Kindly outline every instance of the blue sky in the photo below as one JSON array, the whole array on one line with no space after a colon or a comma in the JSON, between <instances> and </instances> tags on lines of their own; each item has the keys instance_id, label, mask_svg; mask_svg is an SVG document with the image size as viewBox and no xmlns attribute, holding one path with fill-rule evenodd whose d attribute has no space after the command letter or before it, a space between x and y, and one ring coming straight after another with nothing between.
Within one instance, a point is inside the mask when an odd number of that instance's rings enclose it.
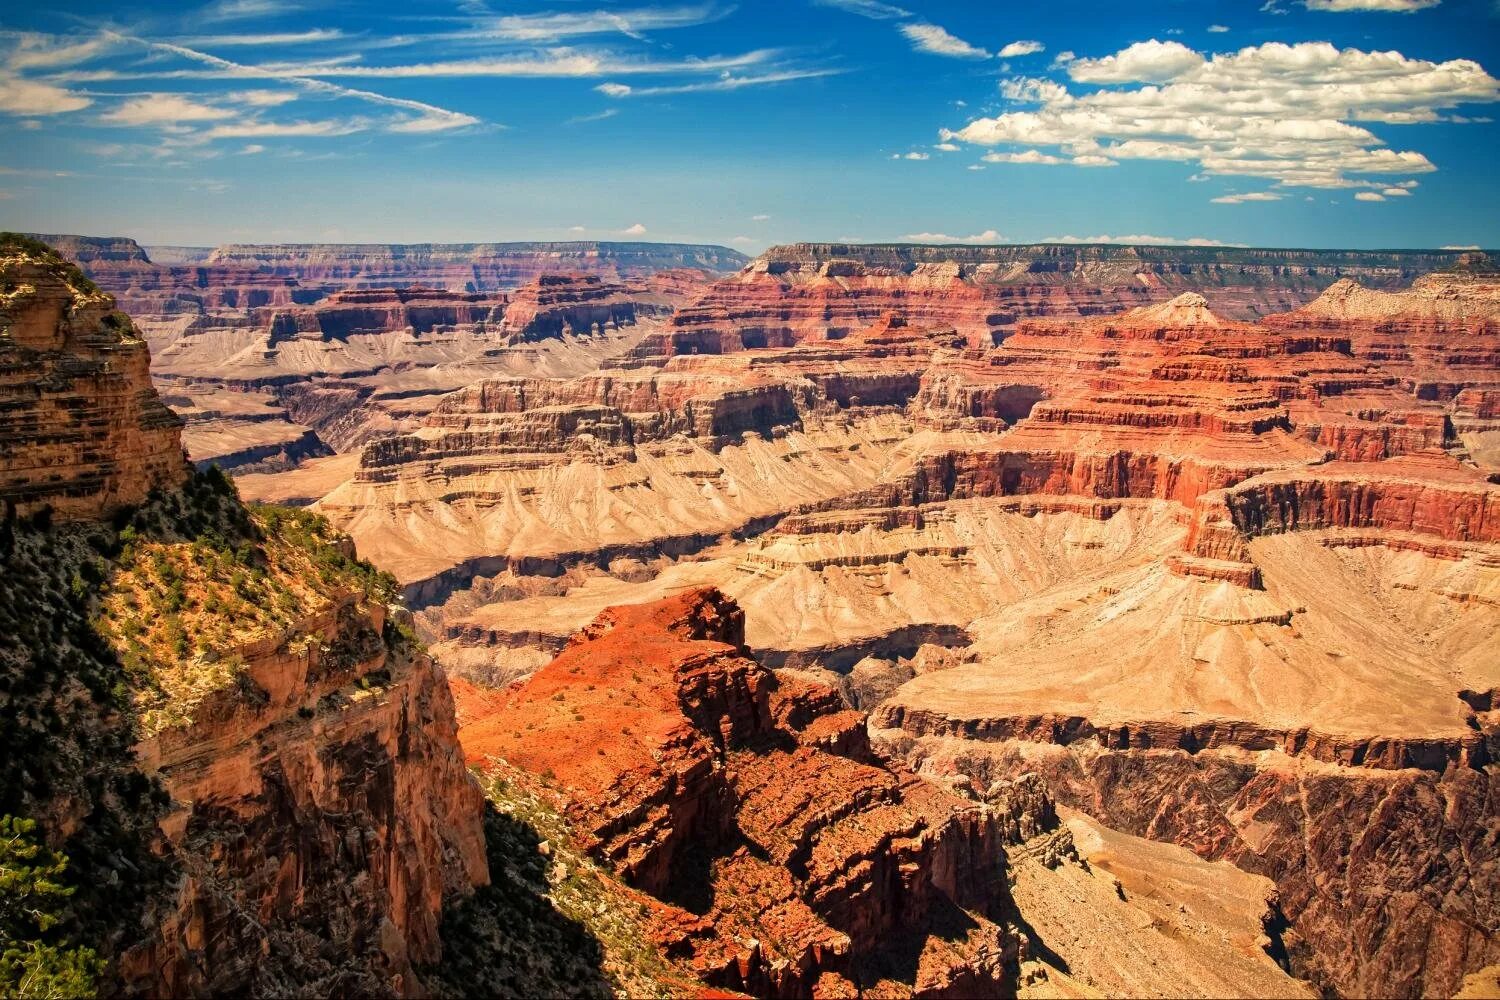
<instances>
[{"instance_id":1,"label":"blue sky","mask_svg":"<svg viewBox=\"0 0 1500 1000\"><path fill-rule=\"evenodd\" d=\"M1030 242L1049 239L1190 240L1269 246L1409 247L1500 246L1499 134L1500 0L1053 0L1043 3L852 0L633 0L443 0L221 0L167 14L156 5L75 0L62 9L14 5L0 14L0 228L130 235L148 243L631 239L718 242L753 253L772 243L802 240Z\"/></svg>"}]
</instances>

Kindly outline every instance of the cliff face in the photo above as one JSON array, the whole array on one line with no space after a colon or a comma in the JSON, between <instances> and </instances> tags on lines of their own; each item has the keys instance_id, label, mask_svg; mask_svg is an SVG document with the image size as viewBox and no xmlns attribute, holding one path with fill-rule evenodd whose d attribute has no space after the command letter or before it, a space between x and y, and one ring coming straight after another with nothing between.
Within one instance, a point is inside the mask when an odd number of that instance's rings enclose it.
<instances>
[{"instance_id":1,"label":"cliff face","mask_svg":"<svg viewBox=\"0 0 1500 1000\"><path fill-rule=\"evenodd\" d=\"M700 268L722 273L740 268L748 258L725 247L685 244L586 242L534 243L509 243L377 245L308 244L304 245L226 245L215 249L208 259L210 263L251 264L310 283L338 283L371 287L414 285L459 288L471 283L477 290L506 290L533 281L545 273L580 272L620 277L639 276L674 268Z\"/></svg>"},{"instance_id":2,"label":"cliff face","mask_svg":"<svg viewBox=\"0 0 1500 1000\"><path fill-rule=\"evenodd\" d=\"M627 349L714 275L742 266L746 258L725 248L646 244L511 244L430 246L237 246L191 252L166 247L164 262L155 262L131 239L48 237L131 315L153 351L152 374L173 408L187 419L183 440L195 462L246 471L279 471L404 427L438 396L486 376L508 373L562 376L592 370L606 357Z\"/></svg>"},{"instance_id":3,"label":"cliff face","mask_svg":"<svg viewBox=\"0 0 1500 1000\"><path fill-rule=\"evenodd\" d=\"M99 518L123 506L140 503L152 489L174 487L183 477L180 422L156 395L149 380L147 347L128 317L74 269L64 267L59 259L21 241L0 241L0 380L0 500L23 516L46 506L65 519Z\"/></svg>"},{"instance_id":4,"label":"cliff face","mask_svg":"<svg viewBox=\"0 0 1500 1000\"><path fill-rule=\"evenodd\" d=\"M704 338L657 349L688 329L675 326L600 372L573 379L491 379L446 398L417 432L367 448L360 468L318 506L369 544L407 584L448 665L473 680L501 684L534 671L603 608L713 584L747 610L746 641L762 663L808 671L875 715L881 747L942 781L969 775L977 788L1031 769L1046 776L1062 803L1274 879L1285 907L1292 968L1332 993L1445 991L1493 959L1489 794L1495 758L1493 694L1500 682L1495 460L1484 444L1494 432L1494 305L1484 275L1437 275L1404 292L1334 288L1319 306L1250 324L1216 312L1212 295L1192 292L1109 316L1017 318L999 344L980 348L953 326L907 322L899 312L846 330L842 304L884 287L908 310L968 302L963 254L898 274L871 274L861 262L789 281L826 289L806 335L784 331L793 297L739 301ZM715 286L701 301L785 276L754 271ZM1358 871L1337 871L1334 857L1369 858Z\"/></svg>"},{"instance_id":5,"label":"cliff face","mask_svg":"<svg viewBox=\"0 0 1500 1000\"><path fill-rule=\"evenodd\" d=\"M70 926L107 958L106 988L139 995L338 993L411 996L424 988L412 967L439 959L441 906L487 878L477 789L458 755L451 697L440 671L411 639L390 580L353 557L352 545L317 518L296 512L247 511L221 474L192 474L178 446L175 420L149 429L96 415L167 413L145 378L146 352L124 317L59 259L27 243L5 242L9 351L38 373L18 386L43 400L66 391L65 416L39 406L23 409L8 479L17 501L0 536L4 573L0 701L17 726L4 729L5 754L17 766L0 785L0 812L38 817L50 842L71 855L82 890ZM108 456L141 477L102 473L102 486L80 478L55 485L47 442L61 439L79 456ZM28 507L50 507L68 523L17 519Z\"/></svg>"}]
</instances>

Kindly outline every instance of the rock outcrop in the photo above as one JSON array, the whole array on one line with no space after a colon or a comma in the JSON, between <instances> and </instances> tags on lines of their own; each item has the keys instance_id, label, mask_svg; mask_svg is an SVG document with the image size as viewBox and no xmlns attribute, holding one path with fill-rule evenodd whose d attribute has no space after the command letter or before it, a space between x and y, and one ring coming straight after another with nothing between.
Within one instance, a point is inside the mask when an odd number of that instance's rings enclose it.
<instances>
[{"instance_id":1,"label":"rock outcrop","mask_svg":"<svg viewBox=\"0 0 1500 1000\"><path fill-rule=\"evenodd\" d=\"M714 354L838 337L870 323L886 311L897 310L914 323L954 326L977 347L989 347L1025 318L1083 318L1166 300L1184 292L1203 293L1216 310L1235 319L1250 319L1302 305L1340 278L1354 278L1379 287L1400 286L1421 274L1461 260L1461 253L1280 251L1219 248L1041 245L950 247L902 245L798 244L771 248L740 273L719 282L695 304L682 310L662 333L645 338L624 363L685 354Z\"/></svg>"},{"instance_id":2,"label":"rock outcrop","mask_svg":"<svg viewBox=\"0 0 1500 1000\"><path fill-rule=\"evenodd\" d=\"M101 518L122 507L142 502L153 489L175 487L184 476L179 419L160 401L150 383L148 348L129 318L82 275L44 247L6 234L0 237L0 435L0 496L10 517L27 515L44 508L65 519Z\"/></svg>"},{"instance_id":3,"label":"rock outcrop","mask_svg":"<svg viewBox=\"0 0 1500 1000\"><path fill-rule=\"evenodd\" d=\"M156 264L130 239L48 237L135 318L154 354L153 376L188 419L184 440L194 461L247 471L274 471L399 430L439 395L495 373L565 375L593 370L603 358L627 349L716 273L741 266L744 256L722 248L645 244L516 244L404 247L377 246L231 247L199 252L166 252L171 261ZM244 397L270 397L268 410Z\"/></svg>"},{"instance_id":4,"label":"rock outcrop","mask_svg":"<svg viewBox=\"0 0 1500 1000\"><path fill-rule=\"evenodd\" d=\"M293 994L419 995L426 988L414 968L439 960L442 906L487 880L478 788L465 770L456 741L452 700L441 672L414 641L389 579L354 557L351 543L314 515L273 509L249 512L220 473L194 474L178 443L179 426L146 380L147 350L114 302L44 246L6 236L0 242L6 297L0 349L8 372L4 425L7 514L0 537L0 698L5 710L0 813L38 818L50 844L67 850L82 887L68 924L107 960L103 988L128 995Z\"/></svg>"},{"instance_id":5,"label":"rock outcrop","mask_svg":"<svg viewBox=\"0 0 1500 1000\"><path fill-rule=\"evenodd\" d=\"M759 334L760 313L724 313L731 338L644 349L578 380L492 380L448 397L417 432L367 450L358 473L318 505L390 561L453 669L494 684L532 672L603 608L713 584L747 609L746 642L762 662L809 673L874 711L883 747L940 780L967 773L980 785L1032 768L1054 781L1060 799L1130 833L1162 838L1273 878L1281 895L1292 968L1332 993L1446 991L1493 959L1495 928L1485 915L1494 872L1485 802L1496 756L1487 695L1500 681L1495 473L1483 436L1494 422L1491 308L1483 275L1426 278L1413 292L1331 292L1329 301L1408 296L1408 305L1360 306L1379 318L1329 316L1327 304L1249 324L1217 313L1211 295L1192 292L1106 317L1017 319L989 349L954 328L887 316L875 323ZM1276 818L1263 846L1243 796L1299 795L1315 775L1322 796L1351 805ZM1203 797L1157 793L1146 816L1107 789L1171 788L1201 773ZM1366 850L1364 837L1378 837L1386 867L1334 875L1327 857ZM755 399L744 422L687 418ZM1424 837L1446 807L1462 818L1449 841ZM1384 822L1385 795L1404 775L1411 783L1390 806L1415 819ZM1366 879L1390 888L1421 869L1431 889L1362 890ZM1327 856L1293 857L1298 837L1329 845ZM1409 932L1399 941L1386 931L1398 909ZM853 289L855 272L816 278ZM1303 275L1309 293L1333 275Z\"/></svg>"},{"instance_id":6,"label":"rock outcrop","mask_svg":"<svg viewBox=\"0 0 1500 1000\"><path fill-rule=\"evenodd\" d=\"M569 816L596 856L606 859L629 883L683 909L681 940L668 946L690 953L692 966L711 984L761 995L791 996L881 983L915 994L997 995L1017 944L984 912L1004 894L1002 827L988 810L886 769L869 753L859 715L843 710L834 691L781 680L749 658L743 647L743 614L719 593L700 589L654 605L614 608L602 615L550 665L462 729L468 759L481 766L491 755L554 780L570 791ZM897 934L910 940L909 950L890 947ZM953 939L954 921L969 930Z\"/></svg>"}]
</instances>

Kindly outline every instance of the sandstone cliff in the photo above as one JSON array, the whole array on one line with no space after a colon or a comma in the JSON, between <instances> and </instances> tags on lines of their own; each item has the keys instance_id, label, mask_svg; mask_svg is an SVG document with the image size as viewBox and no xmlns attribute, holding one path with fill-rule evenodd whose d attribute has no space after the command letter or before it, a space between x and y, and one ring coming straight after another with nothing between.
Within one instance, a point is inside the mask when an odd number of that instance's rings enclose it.
<instances>
[{"instance_id":1,"label":"sandstone cliff","mask_svg":"<svg viewBox=\"0 0 1500 1000\"><path fill-rule=\"evenodd\" d=\"M152 489L174 487L184 475L178 420L157 397L149 381L147 347L129 318L80 273L41 245L0 233L0 432L0 499L12 516L47 508L62 518L79 519L104 517L123 506L140 503Z\"/></svg>"},{"instance_id":2,"label":"sandstone cliff","mask_svg":"<svg viewBox=\"0 0 1500 1000\"><path fill-rule=\"evenodd\" d=\"M339 993L415 995L425 988L413 967L439 959L441 907L488 877L479 822L480 794L458 756L451 698L441 673L415 643L394 602L394 583L354 557L351 544L310 514L245 509L222 474L193 474L182 455L177 427L146 380L146 350L112 302L46 249L7 238L5 340L16 364L7 485L11 493L0 541L0 669L7 773L0 787L0 812L38 818L49 841L74 859L68 878L82 887L64 927L106 957L105 989L140 995Z\"/></svg>"}]
</instances>

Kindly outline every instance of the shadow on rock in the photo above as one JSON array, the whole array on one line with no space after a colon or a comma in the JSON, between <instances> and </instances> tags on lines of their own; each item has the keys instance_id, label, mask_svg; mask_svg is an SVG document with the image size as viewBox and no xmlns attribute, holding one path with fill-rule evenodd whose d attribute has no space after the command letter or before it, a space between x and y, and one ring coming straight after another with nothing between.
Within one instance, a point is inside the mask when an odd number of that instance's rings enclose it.
<instances>
[{"instance_id":1,"label":"shadow on rock","mask_svg":"<svg viewBox=\"0 0 1500 1000\"><path fill-rule=\"evenodd\" d=\"M559 912L550 897L548 875L554 863L535 828L516 816L504 814L487 802L483 826L492 883L445 908L442 927L444 954L439 966L426 972L430 985L442 995L504 997L566 996L582 998L613 997L611 985L603 970L604 948L585 926Z\"/></svg>"}]
</instances>

